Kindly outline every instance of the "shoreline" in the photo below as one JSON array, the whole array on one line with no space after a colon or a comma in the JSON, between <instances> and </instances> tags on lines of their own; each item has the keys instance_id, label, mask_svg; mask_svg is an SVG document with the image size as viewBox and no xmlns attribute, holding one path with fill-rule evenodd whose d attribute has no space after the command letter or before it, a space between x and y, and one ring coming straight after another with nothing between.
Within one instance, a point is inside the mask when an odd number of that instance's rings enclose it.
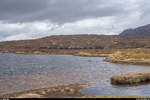
<instances>
[{"instance_id":1,"label":"shoreline","mask_svg":"<svg viewBox=\"0 0 150 100\"><path fill-rule=\"evenodd\" d=\"M0 98L149 98L149 96L136 96L120 95L87 95L83 93L80 92L80 90L89 86L92 86L89 84L72 84L68 85L61 85L53 87L45 88L36 89L30 90L14 93L7 94L1 95L0 94Z\"/></svg>"},{"instance_id":2,"label":"shoreline","mask_svg":"<svg viewBox=\"0 0 150 100\"><path fill-rule=\"evenodd\" d=\"M130 61L120 60L108 59L107 57L103 60L105 61L118 64L124 64L135 65L139 65L150 66L150 62L136 61Z\"/></svg>"},{"instance_id":3,"label":"shoreline","mask_svg":"<svg viewBox=\"0 0 150 100\"><path fill-rule=\"evenodd\" d=\"M69 85L64 85L52 87L46 88L35 89L21 92L13 93L8 94L0 95L0 98L59 98L74 97L80 97L85 96L84 94L80 92L80 89L82 89L86 87L90 86L90 84L71 84Z\"/></svg>"},{"instance_id":4,"label":"shoreline","mask_svg":"<svg viewBox=\"0 0 150 100\"><path fill-rule=\"evenodd\" d=\"M32 97L30 98L59 98L72 97L79 98L77 97L86 98L95 98L93 97L98 98L133 98L131 97L135 98L139 97L140 99L140 97L144 98L146 96L89 96L82 93L81 94L79 90L86 87L91 86L88 84L72 84L70 85L66 85L53 87L42 89L38 89L26 91L18 93L7 94L5 95L0 96L0 98L28 98ZM67 53L67 54L64 53L60 55L69 55L88 57L106 57L105 61L112 62L114 61L110 61L106 59L112 54L106 54L108 55L102 54L98 54L98 53L93 56L93 55L90 51L90 53L86 51L84 51L80 52L82 51L78 52L79 54L75 53L77 54L71 54ZM18 53L10 52L5 52L5 53L22 54L28 54L30 53L20 52L21 53L17 52ZM126 64L130 64L132 63L124 62L122 63ZM58 54L59 56L58 52L57 54L55 54L51 53L50 55L56 55ZM49 53L45 53L44 54L44 55L48 55L50 54ZM39 52L38 53L40 55L44 53ZM31 53L37 55L37 52L35 53ZM120 63L119 61L117 62L117 61L114 63ZM104 55L106 56L101 56ZM3 53L2 51L1 53Z\"/></svg>"},{"instance_id":5,"label":"shoreline","mask_svg":"<svg viewBox=\"0 0 150 100\"><path fill-rule=\"evenodd\" d=\"M28 50L12 51L0 50L0 53L8 53L17 54L32 55L71 55L75 56L88 57L107 57L104 60L104 61L113 63L124 64L140 65L145 65L149 66L150 65L150 61L139 60L133 59L125 59L121 60L116 57L113 56L118 52L118 51L111 53L113 52L109 53L108 52L106 53L101 52L103 51L93 50L55 50L57 51L53 50L49 51Z\"/></svg>"},{"instance_id":6,"label":"shoreline","mask_svg":"<svg viewBox=\"0 0 150 100\"><path fill-rule=\"evenodd\" d=\"M71 55L78 56L82 56L85 57L83 56L90 57L106 57L111 53L103 53L102 51L96 50L50 50L46 51L34 50L22 50L14 51L0 50L0 53L6 53L19 54L23 54L27 55L25 54L30 55Z\"/></svg>"},{"instance_id":7,"label":"shoreline","mask_svg":"<svg viewBox=\"0 0 150 100\"><path fill-rule=\"evenodd\" d=\"M120 50L119 52L119 50L111 54L107 57L106 57L105 61L111 62L114 63L126 64L139 65L148 65L149 67L150 63L150 49L136 48L138 49L130 49Z\"/></svg>"}]
</instances>

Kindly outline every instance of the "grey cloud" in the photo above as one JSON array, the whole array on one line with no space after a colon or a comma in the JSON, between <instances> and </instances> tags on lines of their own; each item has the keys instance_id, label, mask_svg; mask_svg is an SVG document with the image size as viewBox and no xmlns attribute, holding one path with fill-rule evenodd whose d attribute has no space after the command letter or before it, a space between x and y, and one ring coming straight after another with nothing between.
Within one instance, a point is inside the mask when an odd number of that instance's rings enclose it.
<instances>
[{"instance_id":1,"label":"grey cloud","mask_svg":"<svg viewBox=\"0 0 150 100\"><path fill-rule=\"evenodd\" d=\"M150 16L149 12L150 10L150 1L146 0L0 0L0 41L20 39L38 38L41 37L52 35L69 34L100 34L118 34L125 29L130 28L134 28L145 24L149 24ZM22 23L25 27L17 27L21 25ZM43 23L47 24L45 27Z\"/></svg>"},{"instance_id":2,"label":"grey cloud","mask_svg":"<svg viewBox=\"0 0 150 100\"><path fill-rule=\"evenodd\" d=\"M44 0L46 1L44 3L43 0L0 0L0 12L1 12L0 16L0 20L4 21L15 22L21 22L21 21L23 22L29 20L32 15L33 15L40 12L40 11L45 10L45 6L47 6L47 4L48 0Z\"/></svg>"},{"instance_id":3,"label":"grey cloud","mask_svg":"<svg viewBox=\"0 0 150 100\"><path fill-rule=\"evenodd\" d=\"M0 20L7 22L28 22L39 21L48 20L52 22L59 23L63 23L76 21L88 18L102 17L109 16L114 16L122 13L125 12L124 8L111 0L109 0L109 2L105 0L0 0L0 12L1 12L0 16Z\"/></svg>"},{"instance_id":4,"label":"grey cloud","mask_svg":"<svg viewBox=\"0 0 150 100\"><path fill-rule=\"evenodd\" d=\"M148 5L150 5L150 1L146 0L143 2L141 0L140 5L139 9L140 7L141 16L141 23L144 24L150 24L149 22L150 18L150 12L149 14L150 10L150 6Z\"/></svg>"}]
</instances>

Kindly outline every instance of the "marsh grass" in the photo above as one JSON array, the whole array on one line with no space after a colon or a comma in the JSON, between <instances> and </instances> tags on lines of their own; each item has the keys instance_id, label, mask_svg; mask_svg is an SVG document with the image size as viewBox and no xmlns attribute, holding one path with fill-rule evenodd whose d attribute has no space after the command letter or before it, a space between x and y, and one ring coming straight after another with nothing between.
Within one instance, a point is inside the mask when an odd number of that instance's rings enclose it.
<instances>
[{"instance_id":1,"label":"marsh grass","mask_svg":"<svg viewBox=\"0 0 150 100\"><path fill-rule=\"evenodd\" d=\"M137 64L135 63L140 64L150 64L150 49L144 49L138 48L140 49L134 49L120 50L113 53L106 58L106 61L115 62L119 62L122 63L120 62L125 63L132 63Z\"/></svg>"},{"instance_id":2,"label":"marsh grass","mask_svg":"<svg viewBox=\"0 0 150 100\"><path fill-rule=\"evenodd\" d=\"M103 52L96 50L92 50L94 51L80 51L74 55L81 56L95 57L105 57L109 55L109 53L101 53Z\"/></svg>"},{"instance_id":3,"label":"marsh grass","mask_svg":"<svg viewBox=\"0 0 150 100\"><path fill-rule=\"evenodd\" d=\"M138 85L148 83L150 83L150 72L138 72L136 73L122 74L120 75L111 77L111 78L110 81L111 79L111 84L118 85Z\"/></svg>"}]
</instances>

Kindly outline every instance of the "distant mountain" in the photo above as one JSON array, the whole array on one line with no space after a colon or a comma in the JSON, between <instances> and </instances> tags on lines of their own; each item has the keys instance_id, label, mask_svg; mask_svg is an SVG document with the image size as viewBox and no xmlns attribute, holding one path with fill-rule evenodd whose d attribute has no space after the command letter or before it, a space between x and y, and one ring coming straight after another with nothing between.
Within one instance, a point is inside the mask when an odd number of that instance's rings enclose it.
<instances>
[{"instance_id":1,"label":"distant mountain","mask_svg":"<svg viewBox=\"0 0 150 100\"><path fill-rule=\"evenodd\" d=\"M129 29L125 30L121 33L119 34L122 35L150 35L150 24L143 26L133 29Z\"/></svg>"}]
</instances>

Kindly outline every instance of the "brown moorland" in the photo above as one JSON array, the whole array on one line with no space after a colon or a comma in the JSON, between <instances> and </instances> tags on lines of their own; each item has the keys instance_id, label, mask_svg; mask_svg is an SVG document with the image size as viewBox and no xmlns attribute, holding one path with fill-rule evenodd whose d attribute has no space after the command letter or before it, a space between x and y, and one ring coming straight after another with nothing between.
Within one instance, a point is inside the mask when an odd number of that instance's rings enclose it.
<instances>
[{"instance_id":1,"label":"brown moorland","mask_svg":"<svg viewBox=\"0 0 150 100\"><path fill-rule=\"evenodd\" d=\"M104 46L104 49L102 49L96 50L100 53L105 54L111 53L117 50L127 49L140 48L150 48L150 36L128 36L110 35L57 35L55 36L51 36L38 39L28 40L24 40L10 41L0 42L0 52L4 52L21 53L46 54L74 54L78 52L79 51L84 51L82 50L49 50L48 47L51 46L63 46L67 47L72 46L89 46L93 47L98 46ZM96 51L94 50L84 50L87 51Z\"/></svg>"}]
</instances>

